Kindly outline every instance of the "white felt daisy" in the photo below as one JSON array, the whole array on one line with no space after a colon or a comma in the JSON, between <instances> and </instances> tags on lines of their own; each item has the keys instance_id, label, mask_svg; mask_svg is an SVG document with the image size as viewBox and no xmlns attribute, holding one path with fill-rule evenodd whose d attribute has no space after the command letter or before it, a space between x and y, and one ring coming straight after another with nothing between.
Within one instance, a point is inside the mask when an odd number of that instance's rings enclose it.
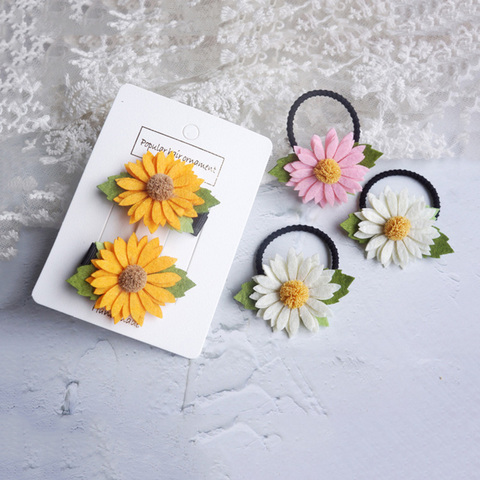
<instances>
[{"instance_id":1,"label":"white felt daisy","mask_svg":"<svg viewBox=\"0 0 480 480\"><path fill-rule=\"evenodd\" d=\"M434 239L440 236L438 229L434 228L436 209L426 206L424 198L409 197L407 190L403 190L400 194L396 194L387 186L378 199L374 194L368 193L368 200L372 208L364 208L355 214L361 221L358 226L358 231L353 235L359 239L369 239L366 246L367 258L376 258L386 267L392 262L404 268L410 261L425 255L430 255L430 246L434 244Z\"/></svg>"},{"instance_id":2,"label":"white felt daisy","mask_svg":"<svg viewBox=\"0 0 480 480\"><path fill-rule=\"evenodd\" d=\"M321 301L330 299L336 291L340 289L340 285L331 282L334 270L325 269L320 264L318 254L303 260L303 254L297 255L292 247L289 251L286 262L281 256L276 255L275 259L270 261L270 266L263 265L264 275L258 275L252 278L257 284L254 288L254 293L249 297L256 302L254 307L258 308L257 316L269 320L273 330L281 330L285 328L290 336L294 335L298 330L301 320L307 329L311 331L317 331L319 326L318 318L331 316L331 310Z\"/></svg>"}]
</instances>

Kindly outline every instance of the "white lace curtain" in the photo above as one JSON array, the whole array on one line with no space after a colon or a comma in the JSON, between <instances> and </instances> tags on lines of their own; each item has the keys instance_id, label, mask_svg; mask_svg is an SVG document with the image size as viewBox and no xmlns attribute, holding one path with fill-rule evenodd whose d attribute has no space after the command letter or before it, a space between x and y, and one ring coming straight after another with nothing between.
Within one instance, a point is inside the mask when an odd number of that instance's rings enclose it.
<instances>
[{"instance_id":1,"label":"white lace curtain","mask_svg":"<svg viewBox=\"0 0 480 480\"><path fill-rule=\"evenodd\" d=\"M347 97L356 107L362 123L362 140L385 152L385 161L398 158L437 159L461 154L469 141L470 121L479 112L480 6L477 0L400 1L370 0L193 0L182 2L174 0L149 1L109 0L9 0L0 2L0 155L2 167L0 182L0 257L7 259L16 254L16 246L23 226L58 227L113 99L122 83L133 83L257 131L271 138L274 144L273 160L290 152L284 128L289 107L302 92L317 88L332 89ZM313 132L324 136L327 128L339 123L347 129L349 116L327 101L313 99L298 117L296 127L297 141L306 141ZM445 113L453 107L459 114L459 121L449 129L437 128Z\"/></svg>"}]
</instances>

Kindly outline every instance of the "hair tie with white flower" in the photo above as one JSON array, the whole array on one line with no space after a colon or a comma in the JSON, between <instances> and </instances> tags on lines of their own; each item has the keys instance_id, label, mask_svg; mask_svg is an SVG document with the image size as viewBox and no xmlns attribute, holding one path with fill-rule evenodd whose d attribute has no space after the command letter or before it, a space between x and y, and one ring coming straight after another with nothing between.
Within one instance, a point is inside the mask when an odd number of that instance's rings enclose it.
<instances>
[{"instance_id":1,"label":"hair tie with white flower","mask_svg":"<svg viewBox=\"0 0 480 480\"><path fill-rule=\"evenodd\" d=\"M401 169L396 169L381 173L372 178L365 186L359 200L360 211L352 214L341 225L348 233L350 238L366 245L366 255L368 259L376 257L384 267L388 266L391 262L404 268L409 262L417 258L428 257L438 258L443 254L454 253L448 242L448 238L434 225L439 214L440 206L439 196L433 185L425 178L417 173ZM433 207L427 206L423 197L410 196L405 188L398 194L394 193L389 186L385 187L384 192L378 197L368 192L373 184L386 177L397 175L405 176L415 179L427 189L430 194ZM366 198L370 202L371 208L366 207Z\"/></svg>"},{"instance_id":2,"label":"hair tie with white flower","mask_svg":"<svg viewBox=\"0 0 480 480\"><path fill-rule=\"evenodd\" d=\"M175 158L172 151L166 157L162 150L155 155L149 151L139 160L125 164L126 172L108 177L107 181L97 187L109 198L107 199L129 208L128 215L132 224L142 220L151 233L166 225L178 231L191 233L195 235L199 233L205 222L210 208L221 203L212 195L210 190L202 187L203 179L199 178L193 171L193 164Z\"/></svg>"},{"instance_id":3,"label":"hair tie with white flower","mask_svg":"<svg viewBox=\"0 0 480 480\"><path fill-rule=\"evenodd\" d=\"M340 298L347 294L349 285L354 281L353 277L343 274L339 267L338 251L332 239L325 233L313 227L305 225L296 225L283 228L274 232L263 241L257 251L255 260L257 275L251 280L244 283L241 289L234 298L247 309L258 311L256 315L268 321L274 331L286 329L290 337L294 335L298 330L301 321L307 329L314 332L318 330L319 326L328 326L328 318L332 313L327 305L339 302ZM303 231L314 234L327 245L331 254L331 269L324 269L320 262L318 253L304 260L302 252L298 255L292 247L289 251L286 260L277 254L275 258L270 261L270 266L263 264L263 257L266 247L278 236L295 231Z\"/></svg>"},{"instance_id":4,"label":"hair tie with white flower","mask_svg":"<svg viewBox=\"0 0 480 480\"><path fill-rule=\"evenodd\" d=\"M150 241L146 236L139 240L134 232L126 243L122 238L118 238L113 242L93 243L87 252L75 274L66 281L76 289L78 294L95 301L94 308L104 312L113 319L115 324L122 320L126 321L133 320L138 327L143 325L146 312L162 319L162 311L160 307L168 303L173 303L195 284L187 276L185 271L175 267L176 258L161 256L162 248L157 237Z\"/></svg>"},{"instance_id":5,"label":"hair tie with white flower","mask_svg":"<svg viewBox=\"0 0 480 480\"><path fill-rule=\"evenodd\" d=\"M289 112L287 122L287 133L289 141L295 153L278 160L276 165L269 173L288 186L293 186L305 204L311 200L323 207L327 204L331 205L345 203L349 200L347 194L353 194L362 190L360 183L368 169L374 166L376 161L383 154L367 144L359 144L360 126L358 116L351 103L338 93L326 90L313 90L302 95L293 104ZM329 130L325 138L325 147L319 136L313 135L311 142L311 150L297 145L293 131L293 123L295 115L300 105L306 100L315 96L324 96L329 97L341 103L347 110L353 121L354 131L349 133L340 141L334 128Z\"/></svg>"}]
</instances>

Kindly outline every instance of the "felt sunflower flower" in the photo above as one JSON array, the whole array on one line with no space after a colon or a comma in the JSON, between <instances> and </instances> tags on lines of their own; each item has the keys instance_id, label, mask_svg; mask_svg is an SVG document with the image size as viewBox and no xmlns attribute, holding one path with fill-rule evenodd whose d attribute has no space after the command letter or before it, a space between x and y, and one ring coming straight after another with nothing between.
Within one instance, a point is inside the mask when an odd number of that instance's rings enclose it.
<instances>
[{"instance_id":1,"label":"felt sunflower flower","mask_svg":"<svg viewBox=\"0 0 480 480\"><path fill-rule=\"evenodd\" d=\"M147 152L140 161L124 164L129 176L115 179L117 185L125 191L119 194L114 199L120 206L129 206L130 223L135 223L142 219L152 234L160 226L169 225L177 230L181 230L181 224L179 218L184 217L194 218L198 216L195 206L203 205L204 199L195 194L204 181L193 172L193 164L187 164L179 159L175 159L173 152L165 156L164 152L159 152L154 156L151 152Z\"/></svg>"},{"instance_id":2,"label":"felt sunflower flower","mask_svg":"<svg viewBox=\"0 0 480 480\"><path fill-rule=\"evenodd\" d=\"M435 239L441 236L440 231L434 226L437 209L426 206L424 198L409 197L407 190L403 190L400 194L396 194L387 186L379 197L369 193L367 198L372 208L365 208L354 214L360 221L354 237L358 239L368 241L366 245L367 258L377 258L385 268L392 262L404 268L409 262L421 257L431 255L431 248Z\"/></svg>"},{"instance_id":3,"label":"felt sunflower flower","mask_svg":"<svg viewBox=\"0 0 480 480\"><path fill-rule=\"evenodd\" d=\"M275 259L270 261L270 266L263 265L264 275L259 275L252 277L256 284L253 288L254 292L249 297L255 301L255 308L258 309L257 316L270 321L271 327L275 330L281 330L286 329L290 337L298 331L300 320L309 331L317 331L319 326L318 319L331 316L331 311L323 301L331 299L341 286L331 282L335 270L324 269L320 264L318 255L304 259L302 254L297 255L292 247L289 251L286 262L280 255L276 255Z\"/></svg>"},{"instance_id":4,"label":"felt sunflower flower","mask_svg":"<svg viewBox=\"0 0 480 480\"><path fill-rule=\"evenodd\" d=\"M294 187L304 203L313 200L323 208L326 204L343 203L348 201L347 193L354 193L362 190L360 183L369 168L358 164L364 160L364 152L366 145L354 146L353 133L349 133L339 142L336 131L332 127L326 135L324 149L321 138L314 134L311 140L311 150L297 146L293 148L299 160L285 164L283 168L289 173L290 177L286 185Z\"/></svg>"},{"instance_id":5,"label":"felt sunflower flower","mask_svg":"<svg viewBox=\"0 0 480 480\"><path fill-rule=\"evenodd\" d=\"M99 309L103 308L110 313L116 325L120 320L130 317L142 327L145 313L148 312L162 319L162 311L160 306L175 302L175 296L165 288L171 287L180 282L181 276L174 272L163 271L174 265L176 258L160 256L163 247L159 245L158 237L150 241L145 235L139 242L134 232L126 243L123 239L118 238L113 242L104 242L105 248L100 250L98 259L90 260L96 269L86 280L94 289L93 293L99 296L95 304L95 308Z\"/></svg>"}]
</instances>

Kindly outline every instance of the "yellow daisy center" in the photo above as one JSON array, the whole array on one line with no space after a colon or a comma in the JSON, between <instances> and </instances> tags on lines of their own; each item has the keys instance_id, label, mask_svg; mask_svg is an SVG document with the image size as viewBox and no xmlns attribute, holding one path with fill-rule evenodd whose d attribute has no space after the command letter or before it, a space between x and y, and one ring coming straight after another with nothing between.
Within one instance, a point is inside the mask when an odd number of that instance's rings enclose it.
<instances>
[{"instance_id":1,"label":"yellow daisy center","mask_svg":"<svg viewBox=\"0 0 480 480\"><path fill-rule=\"evenodd\" d=\"M305 304L309 297L309 290L307 286L301 281L297 280L292 280L284 283L281 287L279 293L281 302L291 309L299 308Z\"/></svg>"},{"instance_id":2,"label":"yellow daisy center","mask_svg":"<svg viewBox=\"0 0 480 480\"><path fill-rule=\"evenodd\" d=\"M137 265L128 265L120 274L118 280L118 285L125 291L130 293L134 293L139 291L143 289L147 282L147 273L141 266Z\"/></svg>"},{"instance_id":3,"label":"yellow daisy center","mask_svg":"<svg viewBox=\"0 0 480 480\"><path fill-rule=\"evenodd\" d=\"M341 168L335 160L327 158L319 161L313 170L315 177L320 181L327 184L334 184L338 182L341 176Z\"/></svg>"},{"instance_id":4,"label":"yellow daisy center","mask_svg":"<svg viewBox=\"0 0 480 480\"><path fill-rule=\"evenodd\" d=\"M394 241L401 240L407 236L410 230L411 226L409 219L403 216L396 216L391 218L385 223L384 228L384 233L389 239Z\"/></svg>"},{"instance_id":5,"label":"yellow daisy center","mask_svg":"<svg viewBox=\"0 0 480 480\"><path fill-rule=\"evenodd\" d=\"M146 185L146 190L149 196L153 199L158 201L162 201L170 199L173 195L174 189L173 180L170 176L163 174L159 173L151 176Z\"/></svg>"}]
</instances>

